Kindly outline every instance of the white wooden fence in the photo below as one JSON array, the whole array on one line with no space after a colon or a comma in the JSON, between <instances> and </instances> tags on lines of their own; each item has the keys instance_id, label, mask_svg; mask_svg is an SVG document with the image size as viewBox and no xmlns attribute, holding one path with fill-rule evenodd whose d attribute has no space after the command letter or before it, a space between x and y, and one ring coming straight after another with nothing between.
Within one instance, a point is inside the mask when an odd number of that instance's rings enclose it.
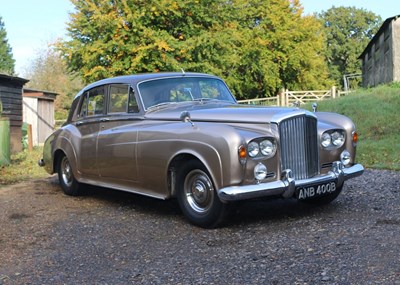
<instances>
[{"instance_id":1,"label":"white wooden fence","mask_svg":"<svg viewBox=\"0 0 400 285\"><path fill-rule=\"evenodd\" d=\"M276 96L266 98L262 98L243 100L237 101L241 104L261 105L272 106L286 106L299 105L322 100L327 99L331 99L340 97L349 93L349 92L338 91L334 85L330 90L325 90L303 91L295 91L283 90Z\"/></svg>"}]
</instances>

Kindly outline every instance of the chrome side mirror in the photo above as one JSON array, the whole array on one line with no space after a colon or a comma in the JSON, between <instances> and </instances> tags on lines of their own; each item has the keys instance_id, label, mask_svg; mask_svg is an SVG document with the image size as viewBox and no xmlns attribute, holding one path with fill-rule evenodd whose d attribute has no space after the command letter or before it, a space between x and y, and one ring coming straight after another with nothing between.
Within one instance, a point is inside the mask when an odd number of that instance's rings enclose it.
<instances>
[{"instance_id":1,"label":"chrome side mirror","mask_svg":"<svg viewBox=\"0 0 400 285\"><path fill-rule=\"evenodd\" d=\"M180 120L183 122L189 122L192 126L193 127L194 127L194 123L191 120L191 116L189 112L187 111L183 111L180 116Z\"/></svg>"}]
</instances>

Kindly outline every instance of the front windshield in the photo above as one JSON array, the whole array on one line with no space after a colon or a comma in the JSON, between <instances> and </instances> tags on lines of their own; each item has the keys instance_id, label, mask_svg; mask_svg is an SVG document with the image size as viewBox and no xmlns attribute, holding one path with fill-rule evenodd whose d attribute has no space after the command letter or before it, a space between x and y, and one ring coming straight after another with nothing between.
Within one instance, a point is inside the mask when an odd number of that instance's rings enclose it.
<instances>
[{"instance_id":1,"label":"front windshield","mask_svg":"<svg viewBox=\"0 0 400 285\"><path fill-rule=\"evenodd\" d=\"M145 109L164 103L172 103L193 101L202 100L200 101L213 100L227 101L235 104L235 100L223 81L216 78L194 77L181 77L179 78L166 78L148 81L140 83L138 87Z\"/></svg>"}]
</instances>

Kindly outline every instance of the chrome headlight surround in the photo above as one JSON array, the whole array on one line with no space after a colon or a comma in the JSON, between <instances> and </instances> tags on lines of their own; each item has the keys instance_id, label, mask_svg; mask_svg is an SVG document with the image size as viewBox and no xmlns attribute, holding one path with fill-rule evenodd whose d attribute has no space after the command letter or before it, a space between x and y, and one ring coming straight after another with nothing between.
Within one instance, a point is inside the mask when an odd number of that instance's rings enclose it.
<instances>
[{"instance_id":1,"label":"chrome headlight surround","mask_svg":"<svg viewBox=\"0 0 400 285\"><path fill-rule=\"evenodd\" d=\"M326 131L322 134L320 139L322 147L325 148L339 148L343 146L346 140L346 134L344 130L329 130L327 131Z\"/></svg>"},{"instance_id":2,"label":"chrome headlight surround","mask_svg":"<svg viewBox=\"0 0 400 285\"><path fill-rule=\"evenodd\" d=\"M268 158L273 157L276 153L277 145L275 139L271 138L256 138L258 139L254 139L248 143L247 148L247 152L250 158Z\"/></svg>"}]
</instances>

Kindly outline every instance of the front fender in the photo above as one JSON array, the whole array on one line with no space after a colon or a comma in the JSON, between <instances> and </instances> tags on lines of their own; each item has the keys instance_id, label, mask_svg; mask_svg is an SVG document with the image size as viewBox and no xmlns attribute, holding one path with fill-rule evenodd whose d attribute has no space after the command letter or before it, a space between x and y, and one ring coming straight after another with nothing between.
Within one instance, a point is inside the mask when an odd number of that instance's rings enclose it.
<instances>
[{"instance_id":1,"label":"front fender","mask_svg":"<svg viewBox=\"0 0 400 285\"><path fill-rule=\"evenodd\" d=\"M140 131L139 135L137 159L139 172L139 177L145 181L149 176L154 177L148 186L167 189L168 173L170 163L178 156L187 155L197 158L203 163L209 172L217 188L234 183L239 183L243 178L243 167L240 163L238 157L238 147L245 142L242 137L236 129L230 126L221 124L199 122L192 125L188 123L177 122L159 127L156 126Z\"/></svg>"}]
</instances>

